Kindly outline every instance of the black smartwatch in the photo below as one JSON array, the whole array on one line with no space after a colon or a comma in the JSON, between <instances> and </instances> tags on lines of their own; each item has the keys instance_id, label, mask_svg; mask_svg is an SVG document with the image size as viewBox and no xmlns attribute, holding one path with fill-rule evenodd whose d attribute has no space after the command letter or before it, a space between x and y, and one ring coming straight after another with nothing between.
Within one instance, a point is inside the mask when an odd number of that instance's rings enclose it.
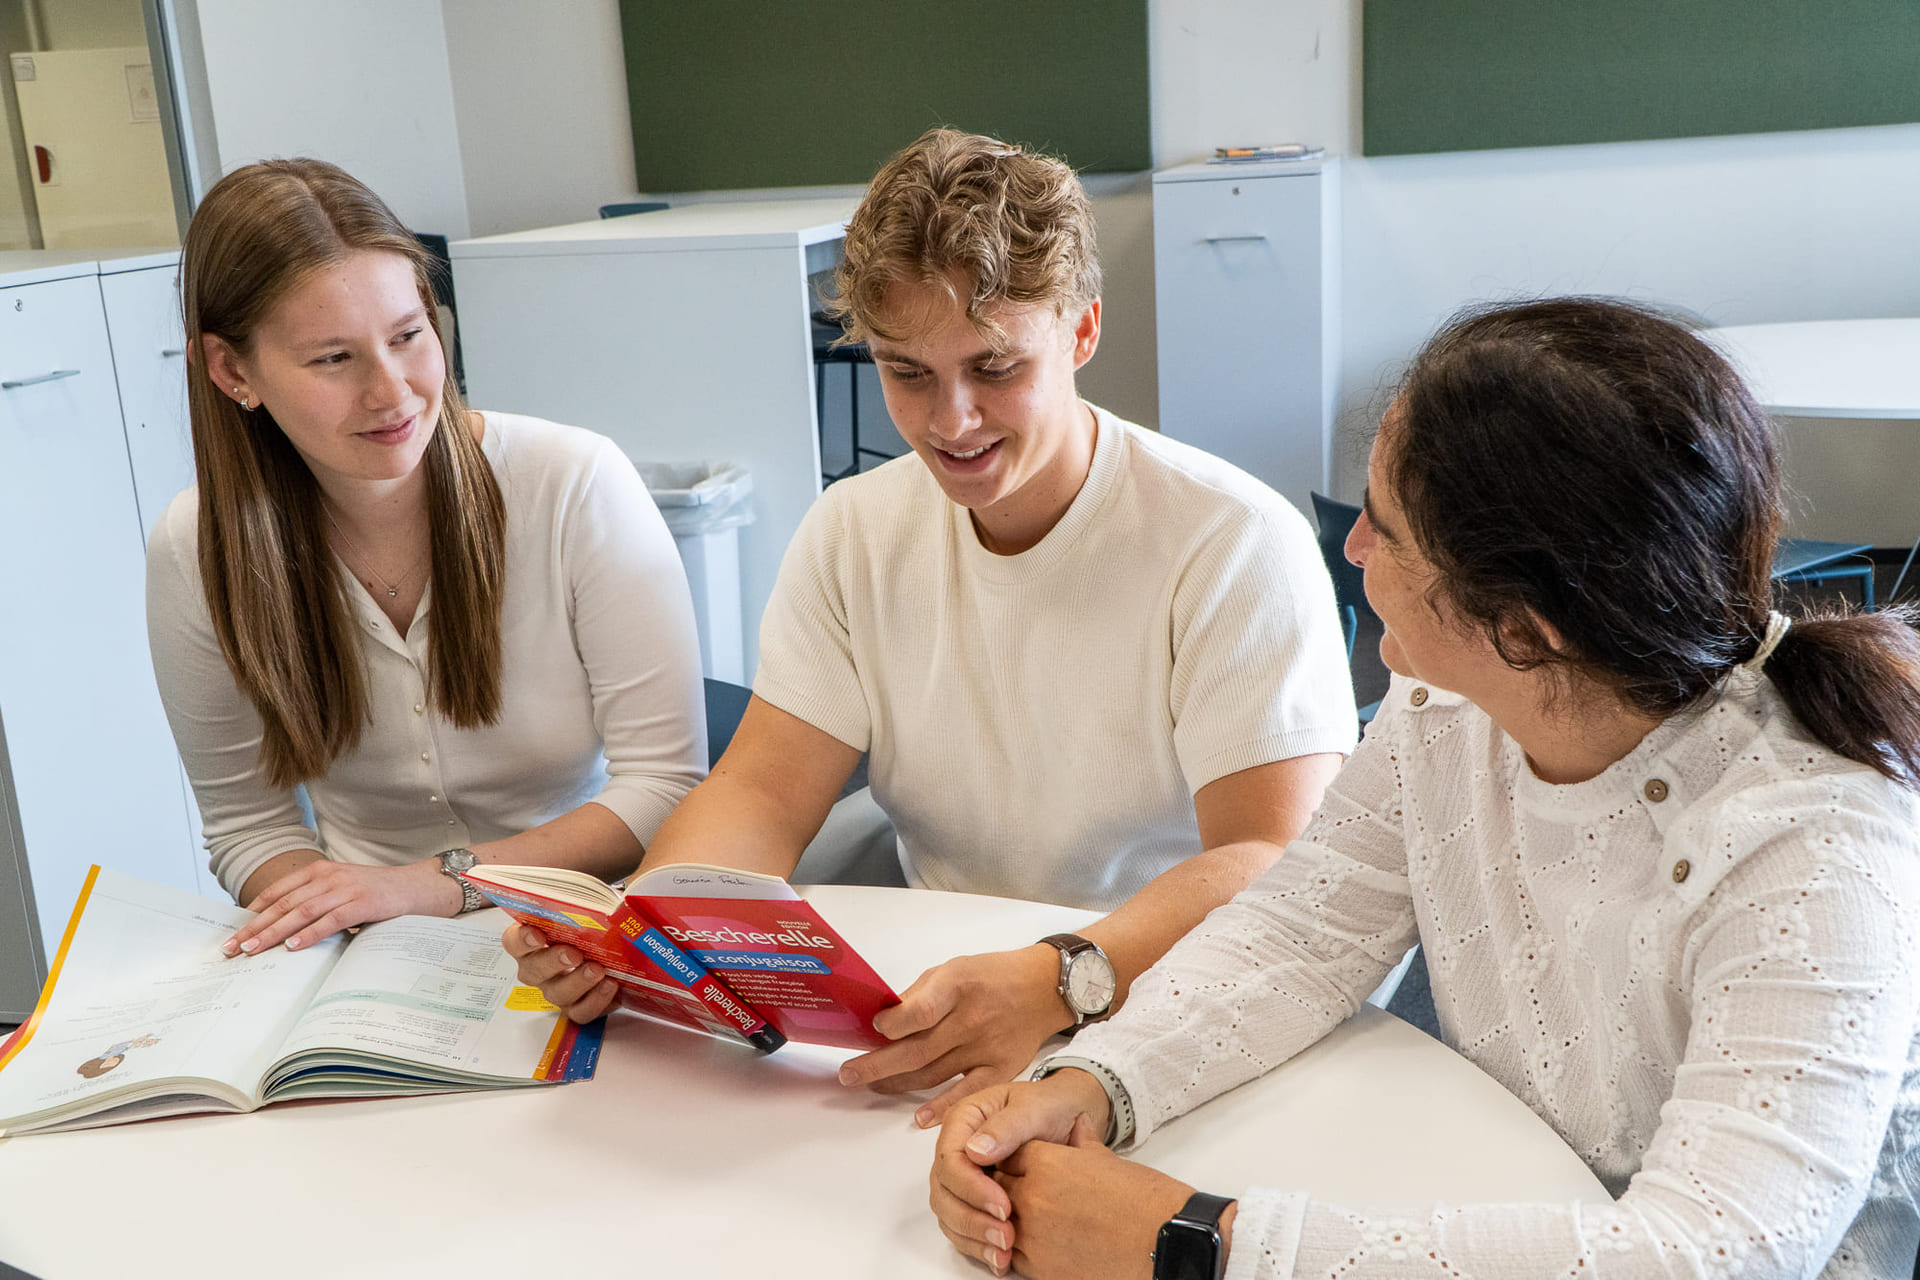
<instances>
[{"instance_id":1,"label":"black smartwatch","mask_svg":"<svg viewBox=\"0 0 1920 1280\"><path fill-rule=\"evenodd\" d=\"M1222 1215L1235 1199L1196 1192L1179 1212L1160 1228L1153 1254L1153 1280L1220 1280L1224 1273L1226 1260L1219 1224Z\"/></svg>"}]
</instances>

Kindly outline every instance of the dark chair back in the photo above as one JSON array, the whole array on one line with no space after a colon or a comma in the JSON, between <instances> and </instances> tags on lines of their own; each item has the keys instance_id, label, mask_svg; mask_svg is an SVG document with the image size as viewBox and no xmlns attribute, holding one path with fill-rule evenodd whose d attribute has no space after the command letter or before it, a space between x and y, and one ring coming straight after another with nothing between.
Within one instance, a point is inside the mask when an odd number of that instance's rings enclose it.
<instances>
[{"instance_id":1,"label":"dark chair back","mask_svg":"<svg viewBox=\"0 0 1920 1280\"><path fill-rule=\"evenodd\" d=\"M428 252L432 260L428 273L436 304L444 308L453 320L451 339L451 357L455 384L465 395L464 359L459 333L448 237L438 234L414 232L414 237Z\"/></svg>"},{"instance_id":2,"label":"dark chair back","mask_svg":"<svg viewBox=\"0 0 1920 1280\"><path fill-rule=\"evenodd\" d=\"M1316 492L1311 494L1318 531L1318 542L1322 556L1333 582L1337 602L1342 606L1358 610L1366 606L1363 570L1346 559L1344 545L1361 511L1359 507L1332 499Z\"/></svg>"},{"instance_id":3,"label":"dark chair back","mask_svg":"<svg viewBox=\"0 0 1920 1280\"><path fill-rule=\"evenodd\" d=\"M709 769L716 765L738 727L751 697L751 690L728 682L707 678L704 682L706 720L709 743Z\"/></svg>"},{"instance_id":4,"label":"dark chair back","mask_svg":"<svg viewBox=\"0 0 1920 1280\"><path fill-rule=\"evenodd\" d=\"M1318 544L1333 584L1340 613L1348 660L1352 662L1358 623L1358 611L1367 608L1363 570L1346 559L1344 551L1345 542L1360 514L1361 508L1313 492L1311 496L1318 528ZM1361 725L1367 725L1378 711L1379 701L1357 708Z\"/></svg>"}]
</instances>

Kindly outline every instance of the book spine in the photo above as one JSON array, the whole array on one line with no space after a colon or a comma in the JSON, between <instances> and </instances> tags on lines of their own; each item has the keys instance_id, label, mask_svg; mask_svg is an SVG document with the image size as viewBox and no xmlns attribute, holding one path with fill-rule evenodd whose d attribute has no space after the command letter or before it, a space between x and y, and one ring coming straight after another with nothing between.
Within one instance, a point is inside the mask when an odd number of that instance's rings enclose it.
<instances>
[{"instance_id":1,"label":"book spine","mask_svg":"<svg viewBox=\"0 0 1920 1280\"><path fill-rule=\"evenodd\" d=\"M756 1009L670 939L652 922L639 915L630 898L625 909L615 917L617 927L633 948L645 955L765 1054L773 1052L785 1044L785 1037L762 1017Z\"/></svg>"}]
</instances>

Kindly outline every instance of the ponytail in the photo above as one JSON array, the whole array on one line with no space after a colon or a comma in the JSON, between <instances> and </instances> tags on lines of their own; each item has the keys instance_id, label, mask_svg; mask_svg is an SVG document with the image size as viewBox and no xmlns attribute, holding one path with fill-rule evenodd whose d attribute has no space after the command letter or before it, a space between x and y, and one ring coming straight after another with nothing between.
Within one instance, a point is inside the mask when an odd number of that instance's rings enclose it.
<instances>
[{"instance_id":1,"label":"ponytail","mask_svg":"<svg viewBox=\"0 0 1920 1280\"><path fill-rule=\"evenodd\" d=\"M1838 753L1911 788L1920 789L1920 633L1915 632L1916 610L1900 605L1868 614L1825 613L1795 621L1763 666L1799 723L1818 741Z\"/></svg>"}]
</instances>

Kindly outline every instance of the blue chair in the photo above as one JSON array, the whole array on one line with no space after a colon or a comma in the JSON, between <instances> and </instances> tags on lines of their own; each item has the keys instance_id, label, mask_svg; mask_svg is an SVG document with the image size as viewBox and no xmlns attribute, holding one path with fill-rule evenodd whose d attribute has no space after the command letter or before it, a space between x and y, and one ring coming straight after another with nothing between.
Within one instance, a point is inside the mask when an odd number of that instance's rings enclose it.
<instances>
[{"instance_id":1,"label":"blue chair","mask_svg":"<svg viewBox=\"0 0 1920 1280\"><path fill-rule=\"evenodd\" d=\"M668 203L659 201L637 201L633 202L616 202L600 206L598 211L600 219L605 219L653 212L669 208Z\"/></svg>"},{"instance_id":2,"label":"blue chair","mask_svg":"<svg viewBox=\"0 0 1920 1280\"><path fill-rule=\"evenodd\" d=\"M1771 575L1775 581L1816 583L1831 578L1852 578L1858 580L1862 593L1864 610L1875 609L1874 566L1869 556L1872 548L1867 544L1798 539L1781 539L1776 547Z\"/></svg>"},{"instance_id":3,"label":"blue chair","mask_svg":"<svg viewBox=\"0 0 1920 1280\"><path fill-rule=\"evenodd\" d=\"M751 697L751 689L707 677L704 681L705 708L709 746L709 769L716 765L737 730Z\"/></svg>"},{"instance_id":4,"label":"blue chair","mask_svg":"<svg viewBox=\"0 0 1920 1280\"><path fill-rule=\"evenodd\" d=\"M736 732L752 696L751 689L720 680L704 678L704 699L708 737L709 770L717 764ZM841 791L843 799L868 786L868 758L864 753Z\"/></svg>"},{"instance_id":5,"label":"blue chair","mask_svg":"<svg viewBox=\"0 0 1920 1280\"><path fill-rule=\"evenodd\" d=\"M1333 584L1342 624L1348 659L1351 665L1355 642L1359 610L1366 607L1363 570L1346 559L1344 548L1347 537L1360 514L1360 508L1313 492L1311 496L1318 530L1318 544ZM1362 725L1369 723L1378 710L1380 702L1376 701L1358 709Z\"/></svg>"}]
</instances>

